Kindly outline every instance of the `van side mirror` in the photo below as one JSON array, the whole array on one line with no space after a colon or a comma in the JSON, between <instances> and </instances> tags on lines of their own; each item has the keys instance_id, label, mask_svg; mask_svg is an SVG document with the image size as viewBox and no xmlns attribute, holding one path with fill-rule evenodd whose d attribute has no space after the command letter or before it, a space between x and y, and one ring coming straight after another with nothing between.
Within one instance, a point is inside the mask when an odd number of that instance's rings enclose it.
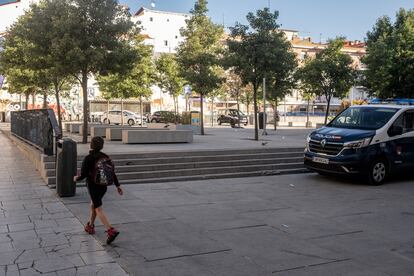
<instances>
[{"instance_id":1,"label":"van side mirror","mask_svg":"<svg viewBox=\"0 0 414 276\"><path fill-rule=\"evenodd\" d=\"M403 134L403 128L400 126L393 126L389 129L388 134L391 137L401 135Z\"/></svg>"}]
</instances>

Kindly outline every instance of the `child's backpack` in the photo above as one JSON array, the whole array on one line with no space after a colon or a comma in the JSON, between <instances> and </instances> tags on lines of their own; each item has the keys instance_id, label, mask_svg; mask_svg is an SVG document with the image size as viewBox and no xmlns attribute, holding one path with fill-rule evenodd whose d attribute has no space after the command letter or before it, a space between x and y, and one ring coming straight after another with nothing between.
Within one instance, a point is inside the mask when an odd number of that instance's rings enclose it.
<instances>
[{"instance_id":1,"label":"child's backpack","mask_svg":"<svg viewBox=\"0 0 414 276\"><path fill-rule=\"evenodd\" d=\"M92 179L96 185L109 186L114 184L115 173L114 169L114 165L112 161L109 157L102 157L96 162L94 170L92 174Z\"/></svg>"}]
</instances>

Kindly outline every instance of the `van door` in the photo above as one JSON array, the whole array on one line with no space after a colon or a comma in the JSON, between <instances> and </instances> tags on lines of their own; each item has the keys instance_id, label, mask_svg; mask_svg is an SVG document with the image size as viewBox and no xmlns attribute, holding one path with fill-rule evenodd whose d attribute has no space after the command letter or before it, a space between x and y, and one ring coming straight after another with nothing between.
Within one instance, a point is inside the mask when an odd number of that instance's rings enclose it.
<instances>
[{"instance_id":1,"label":"van door","mask_svg":"<svg viewBox=\"0 0 414 276\"><path fill-rule=\"evenodd\" d=\"M395 154L395 163L401 165L401 167L414 169L414 111L409 110L405 112L399 116L393 124L388 131L389 136L392 138L391 143L393 149L392 150Z\"/></svg>"}]
</instances>

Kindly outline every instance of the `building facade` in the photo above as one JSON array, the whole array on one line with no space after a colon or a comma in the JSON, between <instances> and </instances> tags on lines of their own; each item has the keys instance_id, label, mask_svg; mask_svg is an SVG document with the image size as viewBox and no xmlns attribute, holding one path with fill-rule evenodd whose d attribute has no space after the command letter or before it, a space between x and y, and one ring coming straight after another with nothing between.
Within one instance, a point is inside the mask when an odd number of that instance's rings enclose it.
<instances>
[{"instance_id":1,"label":"building facade","mask_svg":"<svg viewBox=\"0 0 414 276\"><path fill-rule=\"evenodd\" d=\"M186 26L186 20L190 18L190 14L168 12L149 9L141 7L132 17L132 21L141 27L141 31L146 37L146 43L153 46L153 51L156 56L162 53L176 53L177 48L184 40L180 33L180 29Z\"/></svg>"}]
</instances>

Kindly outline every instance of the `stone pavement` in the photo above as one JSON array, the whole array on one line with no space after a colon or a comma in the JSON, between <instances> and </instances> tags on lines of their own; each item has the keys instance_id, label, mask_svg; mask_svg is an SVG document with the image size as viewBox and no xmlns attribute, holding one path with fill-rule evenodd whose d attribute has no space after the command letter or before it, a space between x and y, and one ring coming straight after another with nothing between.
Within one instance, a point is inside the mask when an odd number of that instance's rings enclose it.
<instances>
[{"instance_id":1,"label":"stone pavement","mask_svg":"<svg viewBox=\"0 0 414 276\"><path fill-rule=\"evenodd\" d=\"M0 142L1 146L0 153L0 276L21 275L19 276L40 275L105 275L110 276L127 275L124 271L105 250L101 243L83 231L83 226L80 222L56 196L54 191L45 186L38 173L13 144L0 131Z\"/></svg>"},{"instance_id":2,"label":"stone pavement","mask_svg":"<svg viewBox=\"0 0 414 276\"><path fill-rule=\"evenodd\" d=\"M121 197L116 194L114 189L110 189L104 200L104 207L110 219L122 233L113 245L106 248L113 258L132 275L143 276L149 275L158 276L168 275L187 276L218 275L222 276L243 275L249 276L274 275L362 275L366 276L399 275L414 275L414 182L412 177L393 181L383 186L374 187L353 181L324 177L314 174L293 175L153 184L129 185L124 186L125 195ZM87 219L88 195L83 187L74 198L63 199L64 204L83 222ZM98 227L98 239L103 241L102 227Z\"/></svg>"},{"instance_id":3,"label":"stone pavement","mask_svg":"<svg viewBox=\"0 0 414 276\"><path fill-rule=\"evenodd\" d=\"M254 132L253 128L231 128L228 126L221 127L206 127L206 136L194 135L194 142L189 144L147 144L141 145L137 144L131 145L126 145L119 141L106 141L105 146L105 152L110 154L117 153L151 152L182 151L204 150L233 149L262 148L264 147L275 148L295 148L304 147L305 142L307 135L314 129L280 127L277 131L272 130L267 130L268 136L262 136L262 130L259 131L259 141L253 140ZM89 145L78 144L78 154L87 154L89 150ZM81 141L81 137L78 135L69 134L76 141Z\"/></svg>"}]
</instances>

